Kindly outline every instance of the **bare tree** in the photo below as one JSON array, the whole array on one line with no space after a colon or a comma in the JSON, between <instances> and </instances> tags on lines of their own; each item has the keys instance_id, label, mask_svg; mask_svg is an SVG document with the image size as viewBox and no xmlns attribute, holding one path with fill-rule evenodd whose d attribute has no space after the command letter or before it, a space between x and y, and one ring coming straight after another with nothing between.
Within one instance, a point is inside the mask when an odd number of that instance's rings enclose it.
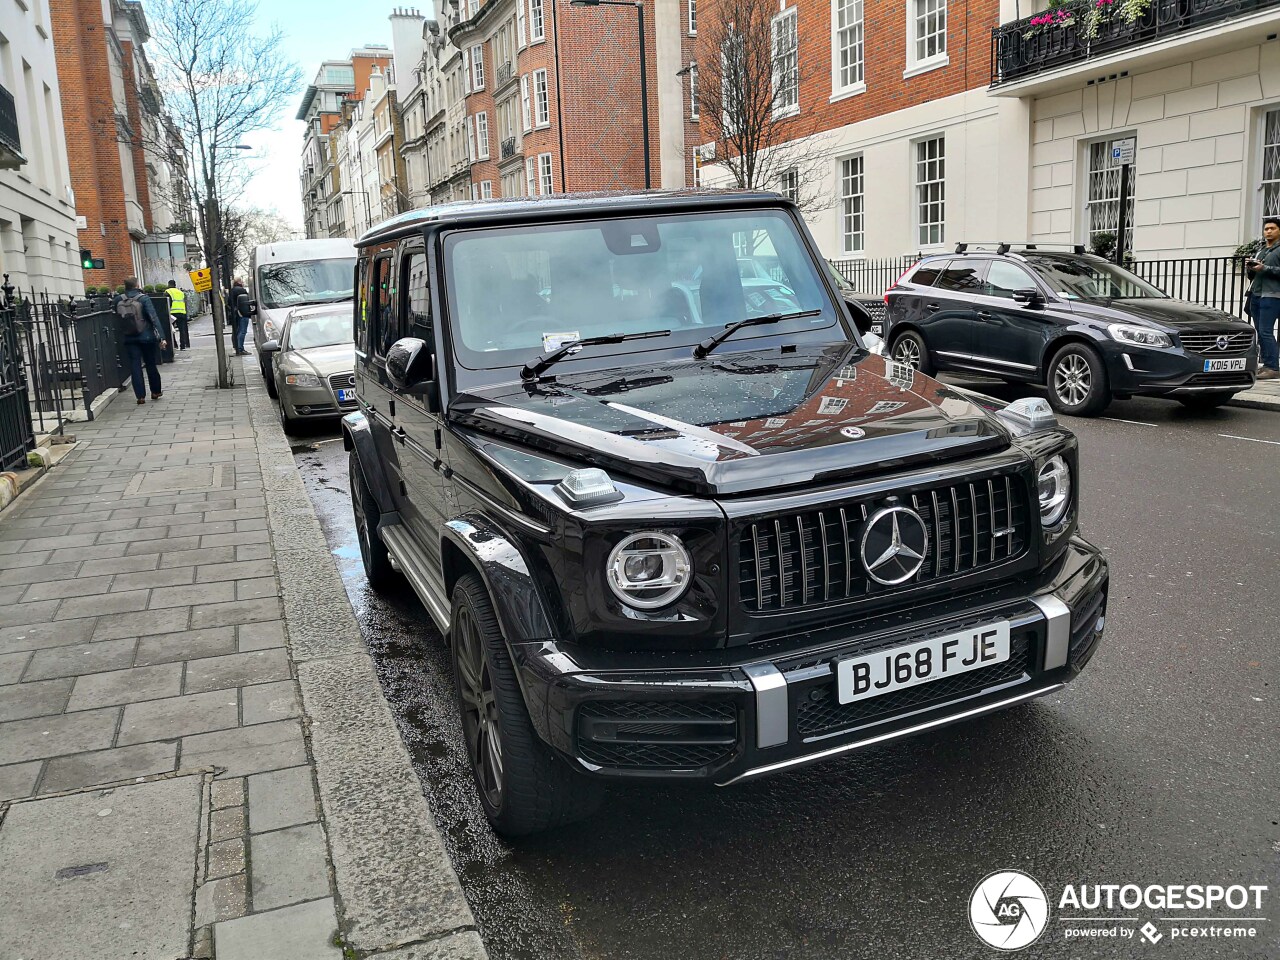
<instances>
[{"instance_id":1,"label":"bare tree","mask_svg":"<svg viewBox=\"0 0 1280 960\"><path fill-rule=\"evenodd\" d=\"M233 207L223 212L223 239L233 273L242 273L247 268L254 248L261 244L274 243L299 238L300 234L287 220L276 211L257 208L243 208Z\"/></svg>"},{"instance_id":2,"label":"bare tree","mask_svg":"<svg viewBox=\"0 0 1280 960\"><path fill-rule=\"evenodd\" d=\"M697 60L700 127L715 146L714 162L725 166L739 189L770 190L789 194L804 211L815 211L830 205L831 199L825 184L826 155L815 120L798 116L798 94L807 75L797 49L797 34L781 20L775 29L776 5L770 0L714 0L714 6L700 17Z\"/></svg>"},{"instance_id":3,"label":"bare tree","mask_svg":"<svg viewBox=\"0 0 1280 960\"><path fill-rule=\"evenodd\" d=\"M197 220L207 263L217 269L222 251L219 239L226 228L219 213L252 171L229 155L247 135L273 127L283 101L295 93L301 81L301 70L283 53L283 34L276 26L257 32L255 0L148 0L154 42L148 49L179 141L171 152L186 174L188 191L200 213ZM229 386L223 337L216 337L219 362L219 386ZM221 323L221 298L215 295L215 318Z\"/></svg>"}]
</instances>

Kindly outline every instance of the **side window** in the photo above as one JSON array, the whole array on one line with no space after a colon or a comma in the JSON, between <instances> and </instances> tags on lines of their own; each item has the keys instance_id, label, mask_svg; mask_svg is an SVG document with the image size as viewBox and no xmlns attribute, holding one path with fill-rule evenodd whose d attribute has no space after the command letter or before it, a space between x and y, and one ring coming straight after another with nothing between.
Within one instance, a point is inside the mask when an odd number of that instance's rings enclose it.
<instances>
[{"instance_id":1,"label":"side window","mask_svg":"<svg viewBox=\"0 0 1280 960\"><path fill-rule=\"evenodd\" d=\"M1021 267L1001 261L993 261L988 269L984 293L989 296L1011 299L1015 290L1034 289L1036 285L1032 278Z\"/></svg>"},{"instance_id":2,"label":"side window","mask_svg":"<svg viewBox=\"0 0 1280 960\"><path fill-rule=\"evenodd\" d=\"M432 320L430 310L430 290L428 280L427 260L423 250L408 251L402 259L401 294L401 324L406 335L432 342Z\"/></svg>"},{"instance_id":3,"label":"side window","mask_svg":"<svg viewBox=\"0 0 1280 960\"><path fill-rule=\"evenodd\" d=\"M372 264L367 319L369 326L370 344L374 353L379 356L385 356L390 346L396 339L396 326L393 308L394 298L392 259L390 254L384 254L376 259Z\"/></svg>"},{"instance_id":4,"label":"side window","mask_svg":"<svg viewBox=\"0 0 1280 960\"><path fill-rule=\"evenodd\" d=\"M935 285L938 288L952 292L967 293L981 293L985 262L968 259L957 259L949 262L946 269L942 271Z\"/></svg>"},{"instance_id":5,"label":"side window","mask_svg":"<svg viewBox=\"0 0 1280 960\"><path fill-rule=\"evenodd\" d=\"M369 348L368 325L368 286L363 282L367 261L362 258L356 264L354 287L358 301L354 321L354 338L357 350L367 354Z\"/></svg>"},{"instance_id":6,"label":"side window","mask_svg":"<svg viewBox=\"0 0 1280 960\"><path fill-rule=\"evenodd\" d=\"M934 286L945 262L935 261L920 266L907 278L908 282L924 286Z\"/></svg>"}]
</instances>

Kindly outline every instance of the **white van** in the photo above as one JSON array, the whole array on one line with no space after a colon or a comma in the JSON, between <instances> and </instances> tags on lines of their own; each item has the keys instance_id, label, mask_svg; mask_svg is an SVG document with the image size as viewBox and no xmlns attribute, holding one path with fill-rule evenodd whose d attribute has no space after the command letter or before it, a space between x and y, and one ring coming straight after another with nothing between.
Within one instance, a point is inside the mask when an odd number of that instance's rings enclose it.
<instances>
[{"instance_id":1,"label":"white van","mask_svg":"<svg viewBox=\"0 0 1280 960\"><path fill-rule=\"evenodd\" d=\"M353 241L343 238L287 241L258 245L251 256L248 283L253 313L253 339L258 351L261 370L271 396L276 397L269 356L260 349L266 341L278 338L289 312L298 306L352 300L356 254Z\"/></svg>"}]
</instances>

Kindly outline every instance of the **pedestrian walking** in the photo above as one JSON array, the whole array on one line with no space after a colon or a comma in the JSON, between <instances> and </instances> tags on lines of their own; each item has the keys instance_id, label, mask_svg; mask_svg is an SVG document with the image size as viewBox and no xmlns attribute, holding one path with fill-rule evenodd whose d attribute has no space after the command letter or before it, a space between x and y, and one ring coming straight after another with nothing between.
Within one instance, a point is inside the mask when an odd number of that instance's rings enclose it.
<instances>
[{"instance_id":1,"label":"pedestrian walking","mask_svg":"<svg viewBox=\"0 0 1280 960\"><path fill-rule=\"evenodd\" d=\"M227 314L233 324L233 342L235 355L248 355L244 347L250 320L250 302L248 293L241 278L234 278L232 286L227 296Z\"/></svg>"},{"instance_id":2,"label":"pedestrian walking","mask_svg":"<svg viewBox=\"0 0 1280 960\"><path fill-rule=\"evenodd\" d=\"M177 286L176 280L171 279L166 293L169 299L171 319L178 333L178 348L184 351L189 349L190 345L186 293Z\"/></svg>"},{"instance_id":3,"label":"pedestrian walking","mask_svg":"<svg viewBox=\"0 0 1280 960\"><path fill-rule=\"evenodd\" d=\"M1263 237L1266 244L1245 262L1246 268L1253 276L1249 291L1247 310L1257 329L1260 357L1259 380L1280 379L1280 351L1275 330L1276 324L1280 317L1280 217L1265 217L1263 223Z\"/></svg>"},{"instance_id":4,"label":"pedestrian walking","mask_svg":"<svg viewBox=\"0 0 1280 960\"><path fill-rule=\"evenodd\" d=\"M168 346L156 311L150 299L141 289L137 277L127 277L124 282L124 293L116 295L113 302L121 329L122 339L130 356L132 386L139 405L145 404L146 386L149 385L152 399L157 400L162 397L162 385L158 365L158 352ZM142 380L145 367L147 384Z\"/></svg>"}]
</instances>

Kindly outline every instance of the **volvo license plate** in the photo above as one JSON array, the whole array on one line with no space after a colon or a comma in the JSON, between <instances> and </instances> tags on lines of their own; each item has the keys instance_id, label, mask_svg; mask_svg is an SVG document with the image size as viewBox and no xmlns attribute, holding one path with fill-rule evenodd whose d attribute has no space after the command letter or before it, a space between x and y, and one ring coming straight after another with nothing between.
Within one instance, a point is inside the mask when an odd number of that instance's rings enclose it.
<instances>
[{"instance_id":1,"label":"volvo license plate","mask_svg":"<svg viewBox=\"0 0 1280 960\"><path fill-rule=\"evenodd\" d=\"M874 697L1005 662L1010 659L1010 626L1006 620L921 641L894 647L871 654L842 660L836 663L838 701L843 704Z\"/></svg>"},{"instance_id":2,"label":"volvo license plate","mask_svg":"<svg viewBox=\"0 0 1280 960\"><path fill-rule=\"evenodd\" d=\"M1244 371L1246 368L1246 358L1221 359L1206 359L1204 362L1204 372L1208 373L1213 372L1221 372Z\"/></svg>"}]
</instances>

